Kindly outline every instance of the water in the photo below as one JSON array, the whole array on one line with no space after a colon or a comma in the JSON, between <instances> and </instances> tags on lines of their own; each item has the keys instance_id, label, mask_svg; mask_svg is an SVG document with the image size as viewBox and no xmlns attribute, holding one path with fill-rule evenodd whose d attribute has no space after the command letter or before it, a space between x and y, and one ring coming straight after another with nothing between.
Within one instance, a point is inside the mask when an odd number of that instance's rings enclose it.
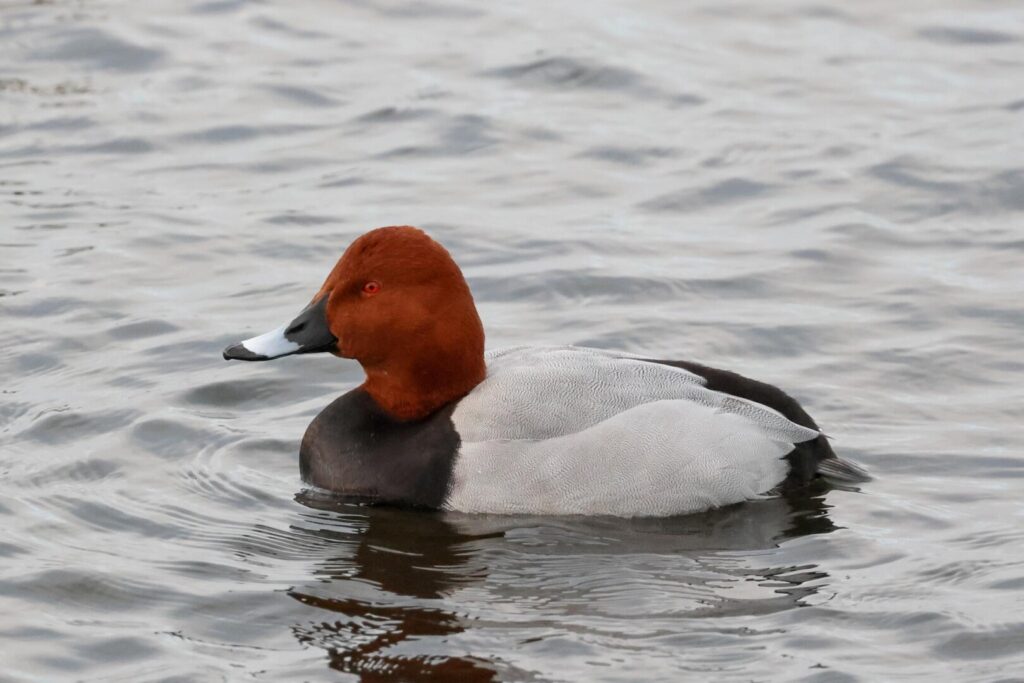
<instances>
[{"instance_id":1,"label":"water","mask_svg":"<svg viewBox=\"0 0 1024 683\"><path fill-rule=\"evenodd\" d=\"M1024 680L1024 311L1024 6L1017 2L681 3L213 2L15 2L0 6L0 680L4 681L385 680L628 681L643 680ZM222 362L224 345L287 321L304 305L346 244L369 227L420 224L447 245L468 274L492 345L572 343L704 361L779 384L799 397L847 456L877 476L861 493L838 491L796 505L777 500L672 520L471 518L341 506L305 494L297 472L297 440L318 409L361 380L357 366L327 356L255 365Z\"/></svg>"}]
</instances>

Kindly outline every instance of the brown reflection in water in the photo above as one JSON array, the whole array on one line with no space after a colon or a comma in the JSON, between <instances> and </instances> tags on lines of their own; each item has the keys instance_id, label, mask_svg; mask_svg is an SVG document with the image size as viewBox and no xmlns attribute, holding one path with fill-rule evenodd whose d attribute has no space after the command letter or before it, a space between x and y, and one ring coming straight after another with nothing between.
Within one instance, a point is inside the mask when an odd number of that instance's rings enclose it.
<instances>
[{"instance_id":1,"label":"brown reflection in water","mask_svg":"<svg viewBox=\"0 0 1024 683\"><path fill-rule=\"evenodd\" d=\"M293 589L288 595L305 604L338 614L338 620L294 626L293 631L299 642L326 650L330 668L357 675L366 683L381 681L465 681L471 683L497 680L498 671L492 663L480 658L446 655L404 655L389 653L389 649L401 643L426 638L439 639L466 631L465 618L442 608L411 605L379 604L346 597L326 597L315 595L308 589ZM468 553L460 552L460 546L475 539L501 536L502 532L476 535L460 533L437 514L376 508L366 510L366 525L353 554L324 561L314 573L319 578L344 584L353 580L363 580L397 596L419 599L438 599L453 587L478 580L484 573L466 568ZM300 497L300 502L321 509L333 509L328 501Z\"/></svg>"},{"instance_id":2,"label":"brown reflection in water","mask_svg":"<svg viewBox=\"0 0 1024 683\"><path fill-rule=\"evenodd\" d=\"M467 657L444 656L432 657L423 655L404 657L382 652L400 642L425 637L441 637L465 631L456 615L442 610L374 605L351 599L325 599L294 591L288 594L306 604L342 614L347 619L295 628L295 634L299 642L323 648L328 652L329 667L348 673L358 674L365 683L380 681L452 681L483 682L496 680L498 671L488 661Z\"/></svg>"}]
</instances>

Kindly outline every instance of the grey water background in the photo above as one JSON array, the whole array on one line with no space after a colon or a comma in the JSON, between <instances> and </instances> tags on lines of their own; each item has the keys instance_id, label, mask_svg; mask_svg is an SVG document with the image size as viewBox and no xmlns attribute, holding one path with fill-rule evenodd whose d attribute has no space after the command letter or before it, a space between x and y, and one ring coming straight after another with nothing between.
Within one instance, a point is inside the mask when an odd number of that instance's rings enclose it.
<instances>
[{"instance_id":1,"label":"grey water background","mask_svg":"<svg viewBox=\"0 0 1024 683\"><path fill-rule=\"evenodd\" d=\"M0 681L428 680L591 681L683 680L1024 680L1024 274L1024 5L1018 2L664 2L466 3L418 1L3 2L0 18ZM373 226L407 223L424 226L453 251L473 289L492 345L571 343L703 361L778 384L802 400L844 455L865 464L878 478L858 492L836 491L800 503L772 500L670 520L472 518L345 506L304 493L297 471L297 440L319 408L361 380L354 363L312 355L259 365L222 362L224 345L283 323L304 306L349 240Z\"/></svg>"}]
</instances>

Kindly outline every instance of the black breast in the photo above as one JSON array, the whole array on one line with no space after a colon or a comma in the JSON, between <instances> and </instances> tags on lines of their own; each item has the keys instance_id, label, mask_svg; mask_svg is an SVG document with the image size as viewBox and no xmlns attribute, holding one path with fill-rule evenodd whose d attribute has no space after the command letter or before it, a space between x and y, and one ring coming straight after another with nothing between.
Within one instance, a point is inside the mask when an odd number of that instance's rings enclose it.
<instances>
[{"instance_id":1,"label":"black breast","mask_svg":"<svg viewBox=\"0 0 1024 683\"><path fill-rule=\"evenodd\" d=\"M300 473L305 482L352 498L369 502L439 508L446 498L460 439L450 418L456 402L421 420L404 422L393 419L363 389L355 389L336 399L317 416L305 431L300 451Z\"/></svg>"},{"instance_id":2,"label":"black breast","mask_svg":"<svg viewBox=\"0 0 1024 683\"><path fill-rule=\"evenodd\" d=\"M796 400L775 386L748 378L733 372L716 369L688 361L650 360L657 363L685 369L704 378L708 389L725 393L758 403L774 409L796 424L818 430L817 424ZM782 486L782 490L798 488L818 478L818 466L821 461L837 457L825 436L821 435L813 440L795 445L793 450L785 456L790 466L790 471Z\"/></svg>"}]
</instances>

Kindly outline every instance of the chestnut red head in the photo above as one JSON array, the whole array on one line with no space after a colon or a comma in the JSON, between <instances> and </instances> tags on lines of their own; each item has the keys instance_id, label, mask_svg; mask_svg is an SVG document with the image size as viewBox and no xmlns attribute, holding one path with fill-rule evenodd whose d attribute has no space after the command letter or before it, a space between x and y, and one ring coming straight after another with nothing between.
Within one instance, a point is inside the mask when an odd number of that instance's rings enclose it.
<instances>
[{"instance_id":1,"label":"chestnut red head","mask_svg":"<svg viewBox=\"0 0 1024 683\"><path fill-rule=\"evenodd\" d=\"M343 254L311 302L292 323L224 350L225 359L264 360L295 354L327 351L359 361L368 376L363 386L382 408L401 420L417 419L464 395L485 377L483 329L465 278L447 251L424 232L408 225L375 229L356 239Z\"/></svg>"}]
</instances>

